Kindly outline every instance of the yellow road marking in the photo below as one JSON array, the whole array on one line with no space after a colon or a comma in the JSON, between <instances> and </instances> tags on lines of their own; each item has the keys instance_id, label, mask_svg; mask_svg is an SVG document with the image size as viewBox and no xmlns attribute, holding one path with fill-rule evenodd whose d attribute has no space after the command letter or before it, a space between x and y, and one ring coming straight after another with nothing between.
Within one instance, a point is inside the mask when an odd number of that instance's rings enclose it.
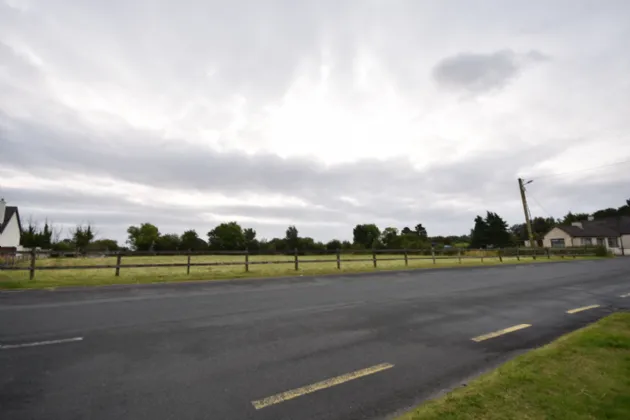
<instances>
[{"instance_id":1,"label":"yellow road marking","mask_svg":"<svg viewBox=\"0 0 630 420\"><path fill-rule=\"evenodd\" d=\"M472 338L472 341L478 342L493 338L509 333L530 327L531 327L531 324L521 324L493 332Z\"/></svg>"},{"instance_id":2,"label":"yellow road marking","mask_svg":"<svg viewBox=\"0 0 630 420\"><path fill-rule=\"evenodd\" d=\"M591 306L587 306L573 309L566 311L566 313L571 314L596 308L600 307L600 305L589 305Z\"/></svg>"},{"instance_id":3,"label":"yellow road marking","mask_svg":"<svg viewBox=\"0 0 630 420\"><path fill-rule=\"evenodd\" d=\"M630 297L630 293L625 293L627 294L620 295L621 298Z\"/></svg>"},{"instance_id":4,"label":"yellow road marking","mask_svg":"<svg viewBox=\"0 0 630 420\"><path fill-rule=\"evenodd\" d=\"M387 363L384 363L352 372L299 388L298 388L274 395L260 400L252 401L252 404L257 410L292 399L330 387L334 386L388 369L392 368L394 365Z\"/></svg>"}]
</instances>

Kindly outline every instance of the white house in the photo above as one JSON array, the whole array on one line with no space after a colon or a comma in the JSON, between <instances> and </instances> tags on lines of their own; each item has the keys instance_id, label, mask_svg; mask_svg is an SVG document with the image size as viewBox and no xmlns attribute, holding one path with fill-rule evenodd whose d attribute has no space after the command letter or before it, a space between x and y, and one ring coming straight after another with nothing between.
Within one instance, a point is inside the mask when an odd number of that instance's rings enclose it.
<instances>
[{"instance_id":1,"label":"white house","mask_svg":"<svg viewBox=\"0 0 630 420\"><path fill-rule=\"evenodd\" d=\"M561 247L590 246L595 246L600 245L604 246L616 255L630 255L630 216L622 216L597 220L588 220L565 225L556 226L545 235L543 242L543 246L553 248Z\"/></svg>"},{"instance_id":2,"label":"white house","mask_svg":"<svg viewBox=\"0 0 630 420\"><path fill-rule=\"evenodd\" d=\"M7 206L4 199L0 197L0 248L8 248L21 249L20 244L21 232L22 230L21 223L17 207L13 206Z\"/></svg>"}]
</instances>

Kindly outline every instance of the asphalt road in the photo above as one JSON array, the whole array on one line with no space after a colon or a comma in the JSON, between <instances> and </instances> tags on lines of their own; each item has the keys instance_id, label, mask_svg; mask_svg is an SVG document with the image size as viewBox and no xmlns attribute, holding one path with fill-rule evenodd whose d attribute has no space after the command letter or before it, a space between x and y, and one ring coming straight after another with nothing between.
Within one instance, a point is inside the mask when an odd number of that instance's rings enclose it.
<instances>
[{"instance_id":1,"label":"asphalt road","mask_svg":"<svg viewBox=\"0 0 630 420\"><path fill-rule=\"evenodd\" d=\"M386 418L524 350L535 347L617 309L630 309L630 280L630 257L608 260L464 269L451 269L327 277L89 289L0 293L0 419L359 419ZM484 340L485 334L524 324L531 326ZM598 305L572 314L567 310Z\"/></svg>"}]
</instances>

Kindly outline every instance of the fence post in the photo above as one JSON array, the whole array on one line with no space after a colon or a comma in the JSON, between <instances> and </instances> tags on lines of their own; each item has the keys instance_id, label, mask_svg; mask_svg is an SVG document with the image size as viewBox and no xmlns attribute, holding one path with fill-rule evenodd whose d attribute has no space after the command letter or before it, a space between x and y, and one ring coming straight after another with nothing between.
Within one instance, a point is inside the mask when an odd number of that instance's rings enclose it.
<instances>
[{"instance_id":1,"label":"fence post","mask_svg":"<svg viewBox=\"0 0 630 420\"><path fill-rule=\"evenodd\" d=\"M408 264L408 253L407 249L404 249L404 257L405 265L407 268Z\"/></svg>"},{"instance_id":2,"label":"fence post","mask_svg":"<svg viewBox=\"0 0 630 420\"><path fill-rule=\"evenodd\" d=\"M481 261L483 264L484 259L485 251L486 250L480 249L481 253Z\"/></svg>"},{"instance_id":3,"label":"fence post","mask_svg":"<svg viewBox=\"0 0 630 420\"><path fill-rule=\"evenodd\" d=\"M190 273L191 255L191 251L189 248L187 255L187 275L191 274Z\"/></svg>"},{"instance_id":4,"label":"fence post","mask_svg":"<svg viewBox=\"0 0 630 420\"><path fill-rule=\"evenodd\" d=\"M462 254L461 256L462 252L460 247L458 250L458 260L460 265L462 262Z\"/></svg>"},{"instance_id":5,"label":"fence post","mask_svg":"<svg viewBox=\"0 0 630 420\"><path fill-rule=\"evenodd\" d=\"M373 267L376 268L377 268L377 266L376 251L377 250L373 249L373 256L372 254L373 260Z\"/></svg>"},{"instance_id":6,"label":"fence post","mask_svg":"<svg viewBox=\"0 0 630 420\"><path fill-rule=\"evenodd\" d=\"M116 266L115 273L116 278L117 276L118 278L120 274L120 270L122 255L119 251L117 254Z\"/></svg>"},{"instance_id":7,"label":"fence post","mask_svg":"<svg viewBox=\"0 0 630 420\"><path fill-rule=\"evenodd\" d=\"M340 270L341 268L340 250L338 247L336 250L336 259L337 269Z\"/></svg>"},{"instance_id":8,"label":"fence post","mask_svg":"<svg viewBox=\"0 0 630 420\"><path fill-rule=\"evenodd\" d=\"M246 248L245 259L245 272L249 272L249 253L248 248Z\"/></svg>"},{"instance_id":9,"label":"fence post","mask_svg":"<svg viewBox=\"0 0 630 420\"><path fill-rule=\"evenodd\" d=\"M520 261L520 249L518 245L517 244L516 251L516 255L517 261Z\"/></svg>"},{"instance_id":10,"label":"fence post","mask_svg":"<svg viewBox=\"0 0 630 420\"><path fill-rule=\"evenodd\" d=\"M550 259L550 249L548 248L544 249L546 250L547 258Z\"/></svg>"},{"instance_id":11,"label":"fence post","mask_svg":"<svg viewBox=\"0 0 630 420\"><path fill-rule=\"evenodd\" d=\"M431 252L433 264L436 264L436 261L434 248L432 245L431 250Z\"/></svg>"},{"instance_id":12,"label":"fence post","mask_svg":"<svg viewBox=\"0 0 630 420\"><path fill-rule=\"evenodd\" d=\"M294 260L295 270L298 271L299 269L298 255L298 251L297 247L295 248L294 249Z\"/></svg>"},{"instance_id":13,"label":"fence post","mask_svg":"<svg viewBox=\"0 0 630 420\"><path fill-rule=\"evenodd\" d=\"M533 255L533 260L536 260L536 248L531 249L533 250L532 257Z\"/></svg>"},{"instance_id":14,"label":"fence post","mask_svg":"<svg viewBox=\"0 0 630 420\"><path fill-rule=\"evenodd\" d=\"M499 248L498 253L499 259L501 263L503 262L502 253L502 248Z\"/></svg>"},{"instance_id":15,"label":"fence post","mask_svg":"<svg viewBox=\"0 0 630 420\"><path fill-rule=\"evenodd\" d=\"M29 280L33 280L35 275L36 255L36 249L33 247L31 250L29 276Z\"/></svg>"}]
</instances>

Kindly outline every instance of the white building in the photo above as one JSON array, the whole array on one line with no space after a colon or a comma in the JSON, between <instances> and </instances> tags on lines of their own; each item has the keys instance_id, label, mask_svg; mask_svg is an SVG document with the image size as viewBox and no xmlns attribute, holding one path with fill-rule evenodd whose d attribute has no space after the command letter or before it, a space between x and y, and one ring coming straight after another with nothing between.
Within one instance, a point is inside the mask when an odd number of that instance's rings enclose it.
<instances>
[{"instance_id":1,"label":"white building","mask_svg":"<svg viewBox=\"0 0 630 420\"><path fill-rule=\"evenodd\" d=\"M594 246L604 246L616 255L630 255L630 216L622 216L597 220L587 220L579 222L575 222L570 225L563 225L557 226L550 230L545 236L543 242L544 247L556 248L561 247Z\"/></svg>"},{"instance_id":2,"label":"white building","mask_svg":"<svg viewBox=\"0 0 630 420\"><path fill-rule=\"evenodd\" d=\"M7 206L4 199L0 197L0 248L13 248L18 250L21 249L20 244L21 233L22 231L21 223L17 207L13 206Z\"/></svg>"}]
</instances>

